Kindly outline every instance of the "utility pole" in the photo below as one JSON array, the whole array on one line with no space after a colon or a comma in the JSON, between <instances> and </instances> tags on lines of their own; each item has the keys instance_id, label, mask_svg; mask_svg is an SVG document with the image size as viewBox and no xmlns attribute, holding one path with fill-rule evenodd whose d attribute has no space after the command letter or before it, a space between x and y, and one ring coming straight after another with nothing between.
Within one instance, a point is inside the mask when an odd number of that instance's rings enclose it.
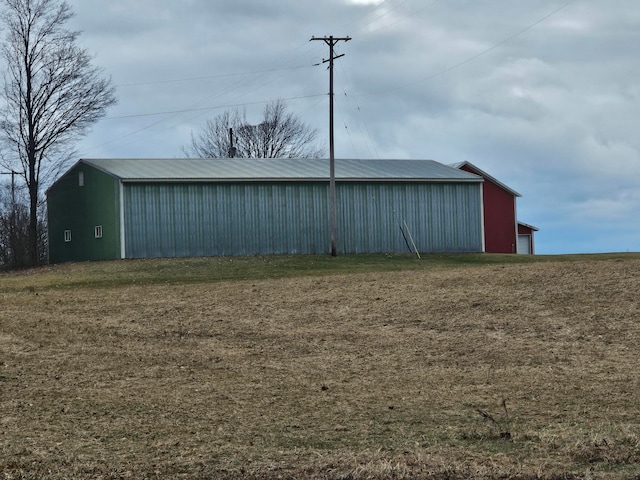
<instances>
[{"instance_id":1,"label":"utility pole","mask_svg":"<svg viewBox=\"0 0 640 480\"><path fill-rule=\"evenodd\" d=\"M334 60L345 55L343 54L336 56L334 53L334 46L340 41L350 41L351 37L338 37L330 36L328 37L312 37L309 41L315 41L319 40L323 41L329 46L330 52L329 59L323 59L322 63L329 63L330 80L329 103L329 133L330 137L329 141L330 145L330 209L331 237L331 254L333 257L337 256L336 235L336 209L335 186L335 166L334 143L334 131L333 108L334 93L333 92L333 64Z\"/></svg>"}]
</instances>

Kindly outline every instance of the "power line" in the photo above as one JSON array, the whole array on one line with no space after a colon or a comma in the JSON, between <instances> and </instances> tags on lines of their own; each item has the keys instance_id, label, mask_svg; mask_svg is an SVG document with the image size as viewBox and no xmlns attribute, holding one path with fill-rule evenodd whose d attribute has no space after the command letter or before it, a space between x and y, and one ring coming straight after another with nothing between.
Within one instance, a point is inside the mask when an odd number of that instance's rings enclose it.
<instances>
[{"instance_id":1,"label":"power line","mask_svg":"<svg viewBox=\"0 0 640 480\"><path fill-rule=\"evenodd\" d=\"M433 79L465 65L483 56L533 28L578 0L572 0L539 19L516 33L494 44L490 47L460 62L431 75L398 87L376 92L366 93L355 95L358 96L363 96L378 95L401 90L409 86L413 85Z\"/></svg>"},{"instance_id":2,"label":"power line","mask_svg":"<svg viewBox=\"0 0 640 480\"><path fill-rule=\"evenodd\" d=\"M226 78L238 76L246 76L283 71L297 70L307 68L313 65L302 65L294 67L284 67L284 65L293 61L309 51L309 49L305 49L301 54L297 54L288 60L284 61L274 68L244 72L226 73L209 76L187 77L179 79L170 79L145 82L134 82L119 84L116 87L130 87L150 85L156 85L221 78ZM229 91L217 94L194 103L188 107L183 109L167 111L106 117L104 120L110 120L134 118L140 118L165 115L178 115L184 113L209 111L221 108L229 108L260 104L268 103L268 101L262 101L239 103L207 107L196 107L195 105L201 104L210 98L217 96L221 96L229 93ZM120 137L120 139L128 137L140 132L156 126L163 121L158 121ZM392 6L387 12L371 21L367 25L379 20L393 11L406 2L406 0L402 0L399 5ZM304 96L287 98L284 100L291 100L316 97L317 95ZM387 4L388 0L384 0L378 7ZM299 51L303 47L299 46L292 53ZM105 143L111 144L119 139L116 139ZM235 90L243 85L235 85ZM369 13L370 14L374 12L373 8Z\"/></svg>"},{"instance_id":3,"label":"power line","mask_svg":"<svg viewBox=\"0 0 640 480\"><path fill-rule=\"evenodd\" d=\"M233 108L243 106L262 104L267 104L272 100L262 100L264 101L249 102L241 104L237 104L221 105L213 107L188 109L182 110L143 114L118 117L113 117L105 118L105 120L128 118L153 116L156 115L174 115L187 112L211 110L225 108ZM162 123L166 119L162 119L118 137L91 147L93 149L118 142L152 128ZM315 95L303 96L286 98L282 100L293 100L318 97L324 97L326 94L319 94Z\"/></svg>"},{"instance_id":4,"label":"power line","mask_svg":"<svg viewBox=\"0 0 640 480\"><path fill-rule=\"evenodd\" d=\"M314 65L304 65L293 67L268 69L244 72L228 73L209 76L190 77L178 79L159 80L155 81L118 84L115 87L127 87L140 86L153 85L184 82L191 81L207 80L219 78L226 78L230 77L252 75L282 71L288 71L312 67Z\"/></svg>"},{"instance_id":5,"label":"power line","mask_svg":"<svg viewBox=\"0 0 640 480\"><path fill-rule=\"evenodd\" d=\"M156 127L172 117L185 113L202 112L223 108L229 108L268 103L270 100L257 101L253 102L242 102L226 105L218 105L210 107L197 107L205 102L214 98L228 95L232 91L247 86L249 81L245 80L234 84L230 87L224 90L197 101L184 108L170 111L156 112L109 117L102 120L109 120L168 115L169 118L161 119L125 134L91 147L93 149L103 146L112 144L150 129ZM310 95L306 96L302 96L285 98L285 100L293 100L307 98L319 97L324 95ZM285 69L274 68L269 71L280 71ZM260 89L266 84L262 83ZM281 65L288 63L284 61ZM242 96L246 95L246 91Z\"/></svg>"},{"instance_id":6,"label":"power line","mask_svg":"<svg viewBox=\"0 0 640 480\"><path fill-rule=\"evenodd\" d=\"M363 33L364 34L370 34L383 29L388 28L397 24L403 21L405 21L439 2L441 0L435 0L430 3L409 14L409 15L399 19L389 24L385 25L379 27ZM382 15L371 22L365 25L363 28L381 19L405 3L405 0L392 9L386 12Z\"/></svg>"},{"instance_id":7,"label":"power line","mask_svg":"<svg viewBox=\"0 0 640 480\"><path fill-rule=\"evenodd\" d=\"M233 108L237 107L269 103L271 100L262 100L258 101L223 105L218 105L210 107L206 107L190 108L178 110L157 112L139 114L135 114L104 118L104 120L111 120L131 118L156 116L165 115L170 115L200 111L206 111L224 108ZM311 98L325 96L325 94L316 94L312 95L282 98L285 100L295 100L307 98Z\"/></svg>"},{"instance_id":8,"label":"power line","mask_svg":"<svg viewBox=\"0 0 640 480\"><path fill-rule=\"evenodd\" d=\"M342 120L342 122L344 126L345 131L348 137L355 155L356 156L352 158L360 158L360 156L358 150L352 137L347 124L345 115L344 115L340 106L339 101L336 106L336 108Z\"/></svg>"},{"instance_id":9,"label":"power line","mask_svg":"<svg viewBox=\"0 0 640 480\"><path fill-rule=\"evenodd\" d=\"M356 98L350 96L345 88L343 88L344 96L347 101L352 104L351 107L355 108L356 112L355 119L356 125L357 125L364 140L365 145L370 154L370 158L374 157L379 159L379 155L373 141L364 116ZM348 76L343 64L341 62L340 66L346 80L347 81L342 83L350 83L348 80ZM346 121L345 122L345 128L347 128ZM354 152L355 150L355 144L354 146Z\"/></svg>"},{"instance_id":10,"label":"power line","mask_svg":"<svg viewBox=\"0 0 640 480\"><path fill-rule=\"evenodd\" d=\"M408 0L401 0L399 4L392 6L383 13L377 17L373 19L361 27L360 31L363 33L362 30L369 25L370 25L380 20L390 14L404 4ZM387 1L385 0L386 1L381 4L376 6L379 8L383 6L383 5L387 3Z\"/></svg>"},{"instance_id":11,"label":"power line","mask_svg":"<svg viewBox=\"0 0 640 480\"><path fill-rule=\"evenodd\" d=\"M224 108L229 108L268 103L270 101L262 101L238 103L226 105L220 105L209 107L196 107L213 98L228 95L231 91L236 90L247 85L248 81L245 81L235 84L231 87L193 103L185 108L177 110L107 117L102 120L109 120L133 118L140 118L153 116L168 115L174 116L184 113L201 112ZM304 52L282 62L274 68L241 73L231 73L210 77L192 77L189 79L165 80L161 80L153 82L145 82L125 84L119 86L148 85L176 82L194 79L199 79L223 77L231 77L237 75L253 75L306 68L312 65L292 67L285 67L283 66L299 58L310 50L308 47ZM90 148L94 149L106 145L112 144L157 126L167 119L162 119L118 137ZM283 100L294 100L298 99L318 97L324 95L310 95L286 98ZM299 46L293 52L300 50L303 47ZM264 82L261 87L265 86Z\"/></svg>"}]
</instances>

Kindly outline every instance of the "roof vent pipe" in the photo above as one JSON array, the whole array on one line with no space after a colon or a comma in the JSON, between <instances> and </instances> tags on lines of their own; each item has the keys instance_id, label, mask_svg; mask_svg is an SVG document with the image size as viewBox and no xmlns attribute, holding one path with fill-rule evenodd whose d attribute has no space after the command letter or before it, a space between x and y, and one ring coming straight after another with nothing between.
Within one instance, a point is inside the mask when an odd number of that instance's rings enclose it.
<instances>
[{"instance_id":1,"label":"roof vent pipe","mask_svg":"<svg viewBox=\"0 0 640 480\"><path fill-rule=\"evenodd\" d=\"M236 154L236 150L237 150L233 145L233 130L231 127L229 130L229 137L230 145L228 155L229 153L229 158L234 158Z\"/></svg>"}]
</instances>

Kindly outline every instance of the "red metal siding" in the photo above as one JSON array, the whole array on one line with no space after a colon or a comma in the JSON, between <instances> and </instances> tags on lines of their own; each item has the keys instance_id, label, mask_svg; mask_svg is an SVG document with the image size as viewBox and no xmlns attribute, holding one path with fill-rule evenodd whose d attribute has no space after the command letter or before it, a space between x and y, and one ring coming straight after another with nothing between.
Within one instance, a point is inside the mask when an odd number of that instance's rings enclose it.
<instances>
[{"instance_id":1,"label":"red metal siding","mask_svg":"<svg viewBox=\"0 0 640 480\"><path fill-rule=\"evenodd\" d=\"M516 199L514 195L493 182L489 179L485 178L483 185L483 200L485 232L485 251L488 253L516 253L517 238L516 233ZM480 175L481 174L465 164L461 169L468 172Z\"/></svg>"},{"instance_id":2,"label":"red metal siding","mask_svg":"<svg viewBox=\"0 0 640 480\"><path fill-rule=\"evenodd\" d=\"M527 235L533 235L533 231L532 228L526 226L521 224L518 224L518 234Z\"/></svg>"}]
</instances>

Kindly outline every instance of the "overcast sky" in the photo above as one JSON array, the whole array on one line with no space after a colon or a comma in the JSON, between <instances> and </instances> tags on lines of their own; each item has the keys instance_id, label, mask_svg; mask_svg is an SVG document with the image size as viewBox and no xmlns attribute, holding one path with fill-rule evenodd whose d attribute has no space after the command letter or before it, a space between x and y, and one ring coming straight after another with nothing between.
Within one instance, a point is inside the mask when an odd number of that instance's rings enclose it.
<instances>
[{"instance_id":1,"label":"overcast sky","mask_svg":"<svg viewBox=\"0 0 640 480\"><path fill-rule=\"evenodd\" d=\"M640 121L640 3L636 0L385 0L69 0L76 14L70 26L83 31L79 41L116 85L119 102L78 146L79 157L179 157L193 130L230 107L244 109L250 121L258 123L266 102L286 98L290 110L319 131L328 148L328 73L325 65L315 66L328 56L328 47L321 41L308 41L313 36L351 36L351 41L338 43L335 76L336 158L432 159L444 163L470 161L522 194L518 201L518 220L537 226L536 249L538 254L640 251Z\"/></svg>"}]
</instances>

